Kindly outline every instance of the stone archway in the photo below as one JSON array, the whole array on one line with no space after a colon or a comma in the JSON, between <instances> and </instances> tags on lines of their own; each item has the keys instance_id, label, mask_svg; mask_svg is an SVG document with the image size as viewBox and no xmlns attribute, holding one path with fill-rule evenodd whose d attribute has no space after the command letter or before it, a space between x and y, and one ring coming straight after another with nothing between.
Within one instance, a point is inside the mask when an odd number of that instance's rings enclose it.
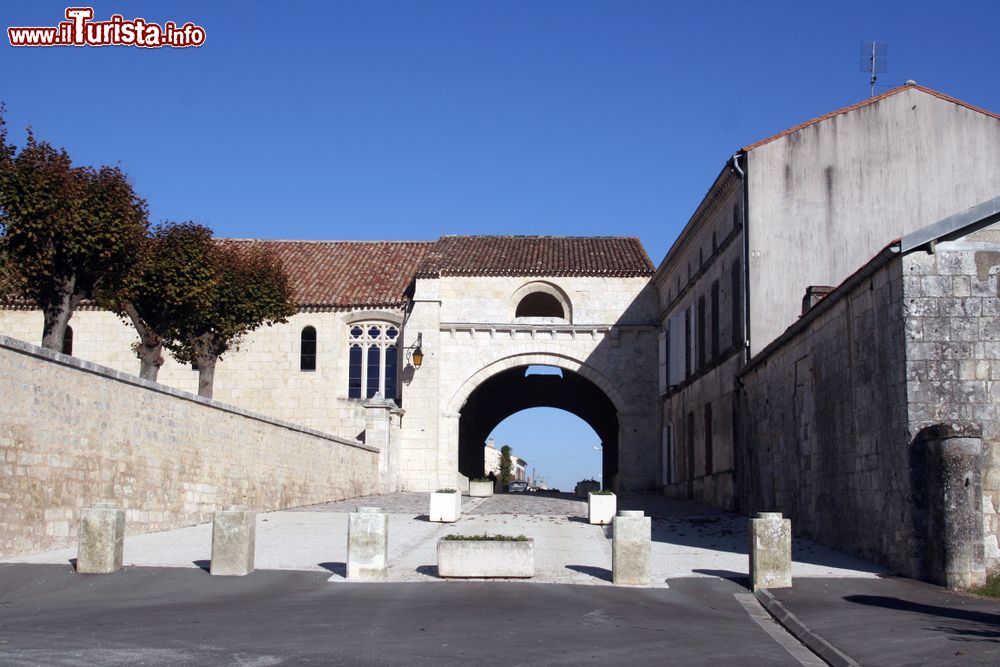
<instances>
[{"instance_id":1,"label":"stone archway","mask_svg":"<svg viewBox=\"0 0 1000 667\"><path fill-rule=\"evenodd\" d=\"M474 373L456 389L447 403L444 417L451 417L453 426L443 431L445 440L442 444L463 475L474 478L482 475L483 445L486 438L496 425L512 414L533 407L551 407L564 410L577 416L591 426L601 439L603 451L602 464L604 479L609 486L615 486L620 467L622 416L627 418L622 397L610 380L593 367L563 354L537 352L507 356L488 364ZM549 375L525 375L529 366L547 366L559 368L563 377Z\"/></svg>"}]
</instances>

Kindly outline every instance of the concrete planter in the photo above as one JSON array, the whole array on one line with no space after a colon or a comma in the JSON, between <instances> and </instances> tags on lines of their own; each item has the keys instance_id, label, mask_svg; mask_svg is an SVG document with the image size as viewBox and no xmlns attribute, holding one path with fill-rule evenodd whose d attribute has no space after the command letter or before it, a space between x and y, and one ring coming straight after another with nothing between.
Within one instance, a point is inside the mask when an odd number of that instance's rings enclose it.
<instances>
[{"instance_id":1,"label":"concrete planter","mask_svg":"<svg viewBox=\"0 0 1000 667\"><path fill-rule=\"evenodd\" d=\"M586 499L589 493L591 492L600 490L600 483L596 481L581 481L576 484L575 491L577 498Z\"/></svg>"},{"instance_id":2,"label":"concrete planter","mask_svg":"<svg viewBox=\"0 0 1000 667\"><path fill-rule=\"evenodd\" d=\"M443 577L468 578L531 578L534 573L534 541L530 539L522 541L466 540L450 540L442 538L437 543L438 561L438 576Z\"/></svg>"},{"instance_id":3,"label":"concrete planter","mask_svg":"<svg viewBox=\"0 0 1000 667\"><path fill-rule=\"evenodd\" d=\"M588 495L588 519L590 524L603 525L611 524L616 513L617 509L617 498L615 494L596 494L592 491Z\"/></svg>"},{"instance_id":4,"label":"concrete planter","mask_svg":"<svg viewBox=\"0 0 1000 667\"><path fill-rule=\"evenodd\" d=\"M493 495L493 482L489 481L473 481L475 480L469 482L469 495L472 497L488 497Z\"/></svg>"},{"instance_id":5,"label":"concrete planter","mask_svg":"<svg viewBox=\"0 0 1000 667\"><path fill-rule=\"evenodd\" d=\"M429 520L433 522L455 522L461 517L461 494L457 490L453 493L437 492L431 492L430 498Z\"/></svg>"}]
</instances>

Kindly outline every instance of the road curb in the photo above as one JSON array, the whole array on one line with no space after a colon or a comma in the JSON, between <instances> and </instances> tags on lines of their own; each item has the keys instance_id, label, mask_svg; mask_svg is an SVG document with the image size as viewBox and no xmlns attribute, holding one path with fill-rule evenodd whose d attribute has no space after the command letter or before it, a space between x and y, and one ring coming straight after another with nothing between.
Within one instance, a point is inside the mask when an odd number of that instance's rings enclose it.
<instances>
[{"instance_id":1,"label":"road curb","mask_svg":"<svg viewBox=\"0 0 1000 667\"><path fill-rule=\"evenodd\" d=\"M792 613L765 588L754 593L757 599L773 618L814 653L833 667L860 667L860 664L838 649L828 641L810 629Z\"/></svg>"}]
</instances>

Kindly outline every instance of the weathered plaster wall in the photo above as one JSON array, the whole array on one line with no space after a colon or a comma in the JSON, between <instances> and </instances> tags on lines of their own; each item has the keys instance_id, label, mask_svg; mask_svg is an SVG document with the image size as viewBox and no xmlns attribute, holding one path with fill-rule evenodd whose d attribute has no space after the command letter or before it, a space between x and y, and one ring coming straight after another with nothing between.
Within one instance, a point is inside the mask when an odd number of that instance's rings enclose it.
<instances>
[{"instance_id":1,"label":"weathered plaster wall","mask_svg":"<svg viewBox=\"0 0 1000 667\"><path fill-rule=\"evenodd\" d=\"M378 453L358 443L250 413L0 336L0 474L0 557L71 545L75 541L80 508L101 501L111 501L127 510L128 533L159 531L210 520L212 511L228 504L246 504L263 511L316 503L376 492L378 481Z\"/></svg>"},{"instance_id":2,"label":"weathered plaster wall","mask_svg":"<svg viewBox=\"0 0 1000 667\"><path fill-rule=\"evenodd\" d=\"M1000 119L910 88L858 109L809 126L749 151L747 175L749 182L749 225L752 324L751 351L755 355L797 319L802 297L808 285L836 285L893 240L1000 194Z\"/></svg>"}]
</instances>

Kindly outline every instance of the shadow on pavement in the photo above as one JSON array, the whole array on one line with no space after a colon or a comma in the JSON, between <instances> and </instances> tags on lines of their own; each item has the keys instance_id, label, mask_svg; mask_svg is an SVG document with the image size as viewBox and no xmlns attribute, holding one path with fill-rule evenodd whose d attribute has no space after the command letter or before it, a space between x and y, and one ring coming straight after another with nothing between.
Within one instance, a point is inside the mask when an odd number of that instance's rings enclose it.
<instances>
[{"instance_id":1,"label":"shadow on pavement","mask_svg":"<svg viewBox=\"0 0 1000 667\"><path fill-rule=\"evenodd\" d=\"M952 607L946 607L913 602L893 597L865 595L850 595L842 598L846 601L854 603L900 611L904 611L942 617L994 626L998 628L996 632L991 632L991 636L1000 638L1000 614L989 613Z\"/></svg>"},{"instance_id":2,"label":"shadow on pavement","mask_svg":"<svg viewBox=\"0 0 1000 667\"><path fill-rule=\"evenodd\" d=\"M211 560L196 560L192 561L195 566L205 571L206 572L210 572Z\"/></svg>"},{"instance_id":3,"label":"shadow on pavement","mask_svg":"<svg viewBox=\"0 0 1000 667\"><path fill-rule=\"evenodd\" d=\"M324 562L317 564L321 567L336 575L346 578L347 573L346 568L346 562Z\"/></svg>"},{"instance_id":4,"label":"shadow on pavement","mask_svg":"<svg viewBox=\"0 0 1000 667\"><path fill-rule=\"evenodd\" d=\"M577 565L567 565L566 568L567 569L597 578L608 582L612 582L612 571L605 568L593 566Z\"/></svg>"},{"instance_id":5,"label":"shadow on pavement","mask_svg":"<svg viewBox=\"0 0 1000 667\"><path fill-rule=\"evenodd\" d=\"M436 565L421 565L416 568L417 573L429 576L438 577L438 569Z\"/></svg>"},{"instance_id":6,"label":"shadow on pavement","mask_svg":"<svg viewBox=\"0 0 1000 667\"><path fill-rule=\"evenodd\" d=\"M731 581L743 587L749 588L749 576L744 573L740 573L729 570L703 569L693 569L692 571L696 573L717 577Z\"/></svg>"}]
</instances>

